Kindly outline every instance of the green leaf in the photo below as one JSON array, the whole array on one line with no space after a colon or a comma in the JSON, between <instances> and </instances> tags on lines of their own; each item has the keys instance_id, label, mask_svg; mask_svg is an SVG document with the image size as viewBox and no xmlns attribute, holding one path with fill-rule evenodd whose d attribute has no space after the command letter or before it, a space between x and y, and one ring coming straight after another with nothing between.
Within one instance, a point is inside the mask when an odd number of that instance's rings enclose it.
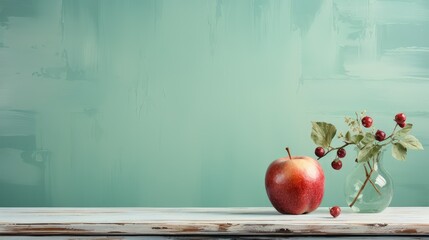
<instances>
[{"instance_id":1,"label":"green leaf","mask_svg":"<svg viewBox=\"0 0 429 240\"><path fill-rule=\"evenodd\" d=\"M411 131L413 124L406 124L406 126L400 130L395 133L395 137L400 138L404 137L405 136Z\"/></svg>"},{"instance_id":2,"label":"green leaf","mask_svg":"<svg viewBox=\"0 0 429 240\"><path fill-rule=\"evenodd\" d=\"M357 157L357 161L360 162L366 162L370 160L373 157L380 151L381 147L380 145L370 144L369 144L364 147L364 148L360 150Z\"/></svg>"},{"instance_id":3,"label":"green leaf","mask_svg":"<svg viewBox=\"0 0 429 240\"><path fill-rule=\"evenodd\" d=\"M368 145L372 145L372 144L375 140L375 136L371 133L366 133L362 140L360 141L364 146Z\"/></svg>"},{"instance_id":4,"label":"green leaf","mask_svg":"<svg viewBox=\"0 0 429 240\"><path fill-rule=\"evenodd\" d=\"M395 159L400 160L405 160L407 153L407 148L398 143L394 143L392 147L392 155Z\"/></svg>"},{"instance_id":5,"label":"green leaf","mask_svg":"<svg viewBox=\"0 0 429 240\"><path fill-rule=\"evenodd\" d=\"M335 137L337 131L334 125L324 122L312 122L312 128L311 137L314 143L325 148L329 147L333 138Z\"/></svg>"},{"instance_id":6,"label":"green leaf","mask_svg":"<svg viewBox=\"0 0 429 240\"><path fill-rule=\"evenodd\" d=\"M399 145L400 144L404 147L408 149L417 150L423 150L423 146L422 145L417 138L412 135L406 135L404 138L399 141Z\"/></svg>"},{"instance_id":7,"label":"green leaf","mask_svg":"<svg viewBox=\"0 0 429 240\"><path fill-rule=\"evenodd\" d=\"M351 142L351 135L350 131L347 131L346 135L345 136L345 141L347 142Z\"/></svg>"},{"instance_id":8,"label":"green leaf","mask_svg":"<svg viewBox=\"0 0 429 240\"><path fill-rule=\"evenodd\" d=\"M354 143L356 144L360 142L364 137L362 134L357 134L359 135L353 135L350 140L350 142Z\"/></svg>"}]
</instances>

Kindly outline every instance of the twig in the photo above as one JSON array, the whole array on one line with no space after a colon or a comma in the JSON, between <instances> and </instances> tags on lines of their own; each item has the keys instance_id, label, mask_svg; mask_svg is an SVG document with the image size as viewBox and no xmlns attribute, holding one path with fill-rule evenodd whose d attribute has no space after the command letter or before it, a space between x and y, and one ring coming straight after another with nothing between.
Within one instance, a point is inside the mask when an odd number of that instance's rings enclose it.
<instances>
[{"instance_id":1,"label":"twig","mask_svg":"<svg viewBox=\"0 0 429 240\"><path fill-rule=\"evenodd\" d=\"M369 180L370 182L378 194L381 195L381 193L377 187L376 186L374 182L370 179ZM364 165L365 172L367 177L368 177L368 172L366 166ZM370 166L369 162L368 165Z\"/></svg>"},{"instance_id":2,"label":"twig","mask_svg":"<svg viewBox=\"0 0 429 240\"><path fill-rule=\"evenodd\" d=\"M357 194L353 200L350 204L349 207L352 207L354 205L358 198L361 193L369 180L371 175L373 171L372 169L369 173L362 186L359 190Z\"/></svg>"},{"instance_id":3,"label":"twig","mask_svg":"<svg viewBox=\"0 0 429 240\"><path fill-rule=\"evenodd\" d=\"M345 144L339 147L335 148L330 148L323 156L318 158L317 160L318 160L323 157L330 153L331 151L340 149L352 144L354 143L350 143L346 142Z\"/></svg>"},{"instance_id":4,"label":"twig","mask_svg":"<svg viewBox=\"0 0 429 240\"><path fill-rule=\"evenodd\" d=\"M372 169L371 164L368 162L367 163L369 167L371 171ZM364 165L364 167L365 167L365 166Z\"/></svg>"}]
</instances>

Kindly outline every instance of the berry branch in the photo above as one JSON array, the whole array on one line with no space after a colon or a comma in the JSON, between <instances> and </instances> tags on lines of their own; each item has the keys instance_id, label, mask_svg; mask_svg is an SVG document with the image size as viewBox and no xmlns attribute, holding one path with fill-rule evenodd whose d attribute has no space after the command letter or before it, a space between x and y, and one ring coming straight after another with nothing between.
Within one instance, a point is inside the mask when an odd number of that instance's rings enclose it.
<instances>
[{"instance_id":1,"label":"berry branch","mask_svg":"<svg viewBox=\"0 0 429 240\"><path fill-rule=\"evenodd\" d=\"M345 144L339 147L335 148L330 146L328 151L327 152L323 154L323 156L318 157L318 159L316 160L318 160L328 154L332 151L342 149L349 145L353 144L352 143L348 143L346 142Z\"/></svg>"},{"instance_id":2,"label":"berry branch","mask_svg":"<svg viewBox=\"0 0 429 240\"><path fill-rule=\"evenodd\" d=\"M338 138L342 139L343 144L338 147L334 147L331 143L337 132L336 127L330 123L322 122L312 122L312 130L311 137L314 143L319 146L314 150L318 160L323 158L333 151L337 151L336 158L330 163L333 169L338 170L342 168L342 163L341 159L346 156L346 152L345 148L353 144L358 150L356 161L358 163L363 163L365 175L365 180L361 187L358 191L352 202L349 206L353 206L369 181L378 194L381 195L381 191L376 184L371 178L372 174L377 171L375 166L378 162L379 155L387 145L392 145L392 153L393 157L399 160L404 160L408 149L417 150L423 150L421 143L413 136L409 134L412 128L412 124L406 124L406 118L405 114L401 113L396 114L394 119L395 125L391 134L387 136L384 131L371 128L374 120L363 112L360 115L356 113L356 118L345 117L345 121L349 128L346 134L339 133ZM371 167L370 159L374 163ZM397 131L398 126L402 129ZM369 131L364 131L365 127Z\"/></svg>"},{"instance_id":3,"label":"berry branch","mask_svg":"<svg viewBox=\"0 0 429 240\"><path fill-rule=\"evenodd\" d=\"M338 147L333 147L331 144L332 139L335 135L336 129L332 124L317 122L312 124L320 125L316 130L313 125L312 139L316 144L323 143L314 150L318 160L326 156L333 151L337 150L337 158L334 159L332 165L335 162L342 161L339 159L344 157L346 152L345 148L350 145L356 146L362 153L358 153L357 162L364 162L368 161L382 150L382 148L390 144L394 145L399 142L396 136L398 126L402 128L408 125L411 130L411 124L405 125L406 118L404 114L400 113L396 115L394 120L396 123L391 134L386 137L386 133L381 130L377 130L374 134L370 132L364 132L362 127L369 128L373 125L373 119L368 116L364 116L365 112L361 112L362 116L361 118L357 112L355 121L347 116L345 120L350 129L344 137L340 132L339 137L343 139L344 144ZM317 136L320 132L324 133L324 130L329 131L330 137L325 136ZM327 151L322 147L323 145L327 146ZM352 135L352 132L357 132L357 134ZM332 136L332 128L334 132ZM361 158L365 157L365 159Z\"/></svg>"}]
</instances>

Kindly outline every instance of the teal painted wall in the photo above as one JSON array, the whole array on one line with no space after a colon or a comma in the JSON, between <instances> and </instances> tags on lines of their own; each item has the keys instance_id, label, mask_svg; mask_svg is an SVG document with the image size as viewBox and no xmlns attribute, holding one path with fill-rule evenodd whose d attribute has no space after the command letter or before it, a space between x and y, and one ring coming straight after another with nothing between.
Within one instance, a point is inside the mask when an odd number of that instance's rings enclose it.
<instances>
[{"instance_id":1,"label":"teal painted wall","mask_svg":"<svg viewBox=\"0 0 429 240\"><path fill-rule=\"evenodd\" d=\"M313 155L314 145L310 139L311 120L329 121L342 126L343 116L365 109L374 117L376 126L391 126L394 113L404 112L415 126L414 133L428 149L429 118L429 2L424 0L233 0L147 0L143 1L83 0L0 0L0 206L270 206L264 187L264 172L271 161L285 155L284 147L289 146L296 155ZM394 206L429 206L429 151L410 152L407 161L399 162L386 154L384 160L395 181ZM341 172L330 168L330 159L321 160L326 176L326 191L322 206L345 205L342 188L345 177L354 167L353 158L348 157Z\"/></svg>"}]
</instances>

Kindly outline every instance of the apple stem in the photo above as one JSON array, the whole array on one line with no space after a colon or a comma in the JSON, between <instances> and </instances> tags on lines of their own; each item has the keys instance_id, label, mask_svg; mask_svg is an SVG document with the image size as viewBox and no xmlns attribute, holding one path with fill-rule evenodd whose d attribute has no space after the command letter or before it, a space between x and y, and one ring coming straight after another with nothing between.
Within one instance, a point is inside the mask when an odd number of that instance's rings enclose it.
<instances>
[{"instance_id":1,"label":"apple stem","mask_svg":"<svg viewBox=\"0 0 429 240\"><path fill-rule=\"evenodd\" d=\"M292 159L291 154L289 148L290 147L286 147L286 150L290 159Z\"/></svg>"}]
</instances>

